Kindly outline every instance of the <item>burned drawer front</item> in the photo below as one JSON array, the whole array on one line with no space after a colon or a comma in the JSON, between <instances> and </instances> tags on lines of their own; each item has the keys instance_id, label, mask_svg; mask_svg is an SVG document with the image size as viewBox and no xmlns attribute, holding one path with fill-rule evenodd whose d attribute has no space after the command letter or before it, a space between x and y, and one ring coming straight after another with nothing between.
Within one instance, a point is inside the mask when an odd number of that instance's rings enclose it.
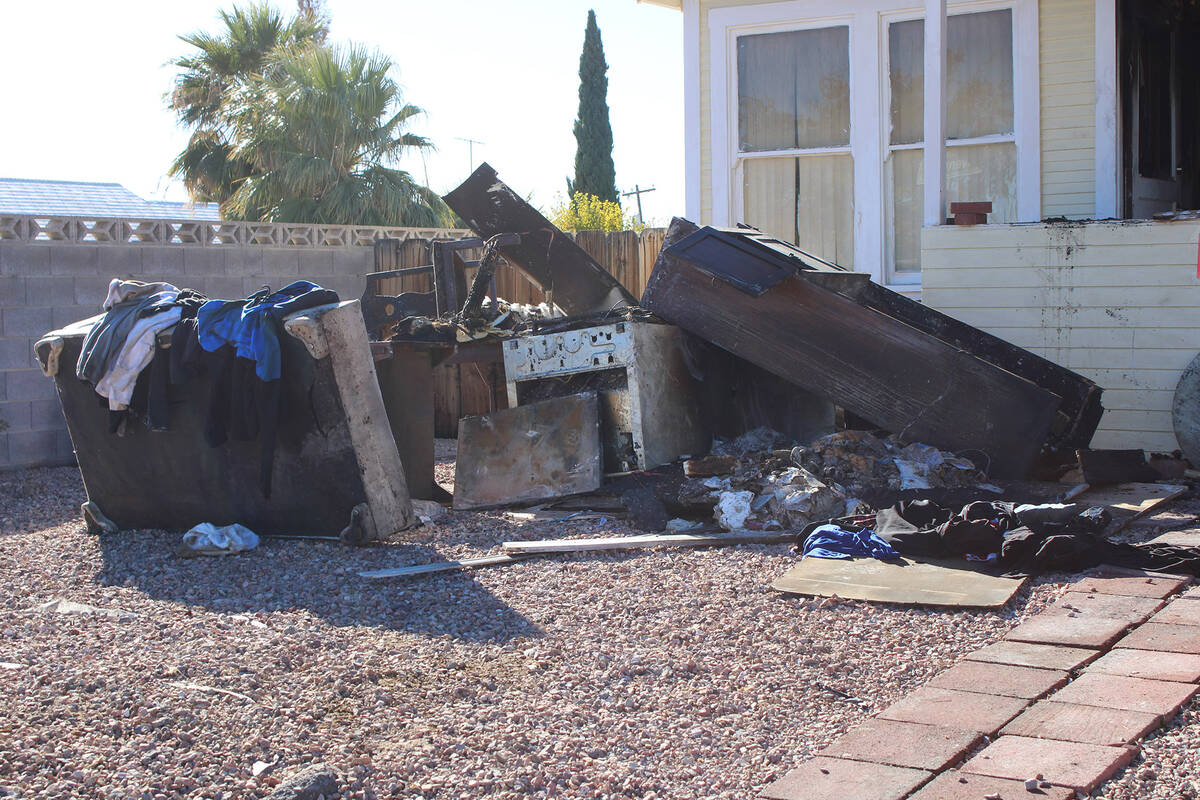
<instances>
[{"instance_id":1,"label":"burned drawer front","mask_svg":"<svg viewBox=\"0 0 1200 800\"><path fill-rule=\"evenodd\" d=\"M679 330L672 326L637 321L612 323L556 333L515 338L504 345L504 361L510 407L589 390L599 394L601 434L605 473L611 474L649 468L675 460L680 455L707 451L709 436L702 423L695 385L684 364Z\"/></svg>"}]
</instances>

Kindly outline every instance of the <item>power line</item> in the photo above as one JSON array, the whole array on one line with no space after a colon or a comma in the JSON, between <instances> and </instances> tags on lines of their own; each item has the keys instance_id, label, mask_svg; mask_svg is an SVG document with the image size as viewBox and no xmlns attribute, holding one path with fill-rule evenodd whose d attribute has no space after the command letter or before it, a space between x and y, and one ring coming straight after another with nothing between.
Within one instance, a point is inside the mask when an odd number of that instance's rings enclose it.
<instances>
[{"instance_id":1,"label":"power line","mask_svg":"<svg viewBox=\"0 0 1200 800\"><path fill-rule=\"evenodd\" d=\"M638 212L639 224L644 224L642 209L641 194L654 191L656 187L651 187L643 189L636 184L634 190L622 193L622 197L635 196L636 198Z\"/></svg>"}]
</instances>

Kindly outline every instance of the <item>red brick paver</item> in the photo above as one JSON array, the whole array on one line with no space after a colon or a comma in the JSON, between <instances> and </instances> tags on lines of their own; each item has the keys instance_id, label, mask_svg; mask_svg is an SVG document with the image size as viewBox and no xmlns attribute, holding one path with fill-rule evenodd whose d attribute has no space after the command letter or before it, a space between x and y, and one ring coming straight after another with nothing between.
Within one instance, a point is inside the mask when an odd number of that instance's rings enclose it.
<instances>
[{"instance_id":1,"label":"red brick paver","mask_svg":"<svg viewBox=\"0 0 1200 800\"><path fill-rule=\"evenodd\" d=\"M763 797L779 800L877 800L901 800L931 776L928 771L822 757L817 757L805 762L765 788L762 793Z\"/></svg>"},{"instance_id":2,"label":"red brick paver","mask_svg":"<svg viewBox=\"0 0 1200 800\"><path fill-rule=\"evenodd\" d=\"M1072 617L1057 613L1044 612L1031 618L1011 631L1006 638L1014 641L1098 648L1108 647L1120 638L1129 625L1126 621L1096 616L1082 615Z\"/></svg>"},{"instance_id":3,"label":"red brick paver","mask_svg":"<svg viewBox=\"0 0 1200 800\"><path fill-rule=\"evenodd\" d=\"M997 795L1005 800L1015 800L1027 798L1031 800L1074 800L1075 795L1073 790L1065 787L1053 787L1038 789L1039 793L1028 792L1022 781L1017 781L954 771L949 771L939 776L910 798L910 800L980 800L985 797Z\"/></svg>"},{"instance_id":4,"label":"red brick paver","mask_svg":"<svg viewBox=\"0 0 1200 800\"><path fill-rule=\"evenodd\" d=\"M1057 702L1069 703L1143 712L1167 718L1172 717L1200 688L1192 684L1162 681L1098 673L1086 672L1051 698Z\"/></svg>"},{"instance_id":5,"label":"red brick paver","mask_svg":"<svg viewBox=\"0 0 1200 800\"><path fill-rule=\"evenodd\" d=\"M1019 713L1028 705L1028 701L1018 698L1005 697L929 687L922 687L881 712L878 716L887 719L956 728L992 735Z\"/></svg>"},{"instance_id":6,"label":"red brick paver","mask_svg":"<svg viewBox=\"0 0 1200 800\"><path fill-rule=\"evenodd\" d=\"M1197 586L1190 588L1179 597L1182 599L1200 599L1200 586Z\"/></svg>"},{"instance_id":7,"label":"red brick paver","mask_svg":"<svg viewBox=\"0 0 1200 800\"><path fill-rule=\"evenodd\" d=\"M987 646L966 656L966 660L1070 671L1090 662L1100 655L1101 651L1094 649L1011 641L1004 640Z\"/></svg>"},{"instance_id":8,"label":"red brick paver","mask_svg":"<svg viewBox=\"0 0 1200 800\"><path fill-rule=\"evenodd\" d=\"M1130 577L1088 577L1076 583L1072 590L1084 592L1094 591L1099 593L1158 598L1163 599L1190 583L1191 579L1186 577L1172 577L1162 576L1154 577L1132 576Z\"/></svg>"},{"instance_id":9,"label":"red brick paver","mask_svg":"<svg viewBox=\"0 0 1200 800\"><path fill-rule=\"evenodd\" d=\"M1088 793L1133 759L1133 748L1115 747L1012 736L1002 736L962 766L962 771L966 772L1022 781L1040 774L1050 783Z\"/></svg>"},{"instance_id":10,"label":"red brick paver","mask_svg":"<svg viewBox=\"0 0 1200 800\"><path fill-rule=\"evenodd\" d=\"M981 740L982 735L974 731L874 718L869 719L840 738L818 755L830 757L879 763L895 766L939 771L957 762Z\"/></svg>"},{"instance_id":11,"label":"red brick paver","mask_svg":"<svg viewBox=\"0 0 1200 800\"><path fill-rule=\"evenodd\" d=\"M1047 612L1052 613L1066 613L1087 614L1124 620L1131 624L1138 624L1145 621L1154 613L1164 606L1164 601L1158 598L1073 591L1065 593Z\"/></svg>"},{"instance_id":12,"label":"red brick paver","mask_svg":"<svg viewBox=\"0 0 1200 800\"><path fill-rule=\"evenodd\" d=\"M1147 622L1119 641L1117 646L1122 648L1200 654L1200 626L1184 625L1176 625Z\"/></svg>"},{"instance_id":13,"label":"red brick paver","mask_svg":"<svg viewBox=\"0 0 1200 800\"><path fill-rule=\"evenodd\" d=\"M1114 746L1132 743L1160 725L1161 719L1158 715L1136 711L1122 710L1049 701L1041 701L1032 706L1002 729L1001 734Z\"/></svg>"},{"instance_id":14,"label":"red brick paver","mask_svg":"<svg viewBox=\"0 0 1200 800\"><path fill-rule=\"evenodd\" d=\"M1142 678L1146 679L1190 683L1200 682L1200 654L1161 652L1119 648L1111 651L1088 666L1085 671Z\"/></svg>"},{"instance_id":15,"label":"red brick paver","mask_svg":"<svg viewBox=\"0 0 1200 800\"><path fill-rule=\"evenodd\" d=\"M1182 599L1174 601L1150 618L1151 622L1158 623L1200 626L1200 601L1193 599Z\"/></svg>"},{"instance_id":16,"label":"red brick paver","mask_svg":"<svg viewBox=\"0 0 1200 800\"><path fill-rule=\"evenodd\" d=\"M932 687L1022 698L1031 700L1039 698L1065 685L1069 677L1068 673L1062 671L970 661L964 661L939 674L926 685Z\"/></svg>"}]
</instances>

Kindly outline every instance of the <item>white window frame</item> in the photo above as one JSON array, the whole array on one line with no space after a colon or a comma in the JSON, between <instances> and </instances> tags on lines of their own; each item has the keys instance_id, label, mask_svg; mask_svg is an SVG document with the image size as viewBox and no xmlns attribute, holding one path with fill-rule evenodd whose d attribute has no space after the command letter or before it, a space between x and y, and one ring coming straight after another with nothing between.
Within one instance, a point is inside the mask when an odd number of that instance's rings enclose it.
<instances>
[{"instance_id":1,"label":"white window frame","mask_svg":"<svg viewBox=\"0 0 1200 800\"><path fill-rule=\"evenodd\" d=\"M850 150L854 166L854 204L853 231L855 270L869 273L875 281L909 291L919 288L919 275L913 275L909 283L891 283L885 273L885 190L884 157L888 149L890 118L890 89L887 71L887 23L894 21L925 17L925 7L908 0L847 0L831 15L828 0L790 0L782 2L709 10L712 224L729 225L739 222L743 208L742 165L746 158L773 155L769 153L737 153L738 112L736 38L744 35L849 25L850 69ZM1037 222L1041 217L1040 137L1037 0L972 0L948 4L949 14L1009 8L1013 10L1014 136L1017 152L1017 222ZM1008 140L1000 136L953 142L957 145Z\"/></svg>"}]
</instances>

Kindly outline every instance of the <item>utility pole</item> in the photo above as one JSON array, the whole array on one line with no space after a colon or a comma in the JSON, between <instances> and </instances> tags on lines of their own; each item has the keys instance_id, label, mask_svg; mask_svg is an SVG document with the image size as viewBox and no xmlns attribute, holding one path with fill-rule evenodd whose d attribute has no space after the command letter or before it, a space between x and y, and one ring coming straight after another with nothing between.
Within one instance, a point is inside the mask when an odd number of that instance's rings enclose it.
<instances>
[{"instance_id":1,"label":"utility pole","mask_svg":"<svg viewBox=\"0 0 1200 800\"><path fill-rule=\"evenodd\" d=\"M473 173L474 169L473 154L473 144L485 144L485 142L465 137L454 137L457 139L468 143L469 157L469 172Z\"/></svg>"},{"instance_id":2,"label":"utility pole","mask_svg":"<svg viewBox=\"0 0 1200 800\"><path fill-rule=\"evenodd\" d=\"M636 183L635 185L635 190L621 193L623 197L634 196L636 197L638 212L639 223L644 225L642 209L641 194L654 191L656 187L650 187L642 190Z\"/></svg>"}]
</instances>

